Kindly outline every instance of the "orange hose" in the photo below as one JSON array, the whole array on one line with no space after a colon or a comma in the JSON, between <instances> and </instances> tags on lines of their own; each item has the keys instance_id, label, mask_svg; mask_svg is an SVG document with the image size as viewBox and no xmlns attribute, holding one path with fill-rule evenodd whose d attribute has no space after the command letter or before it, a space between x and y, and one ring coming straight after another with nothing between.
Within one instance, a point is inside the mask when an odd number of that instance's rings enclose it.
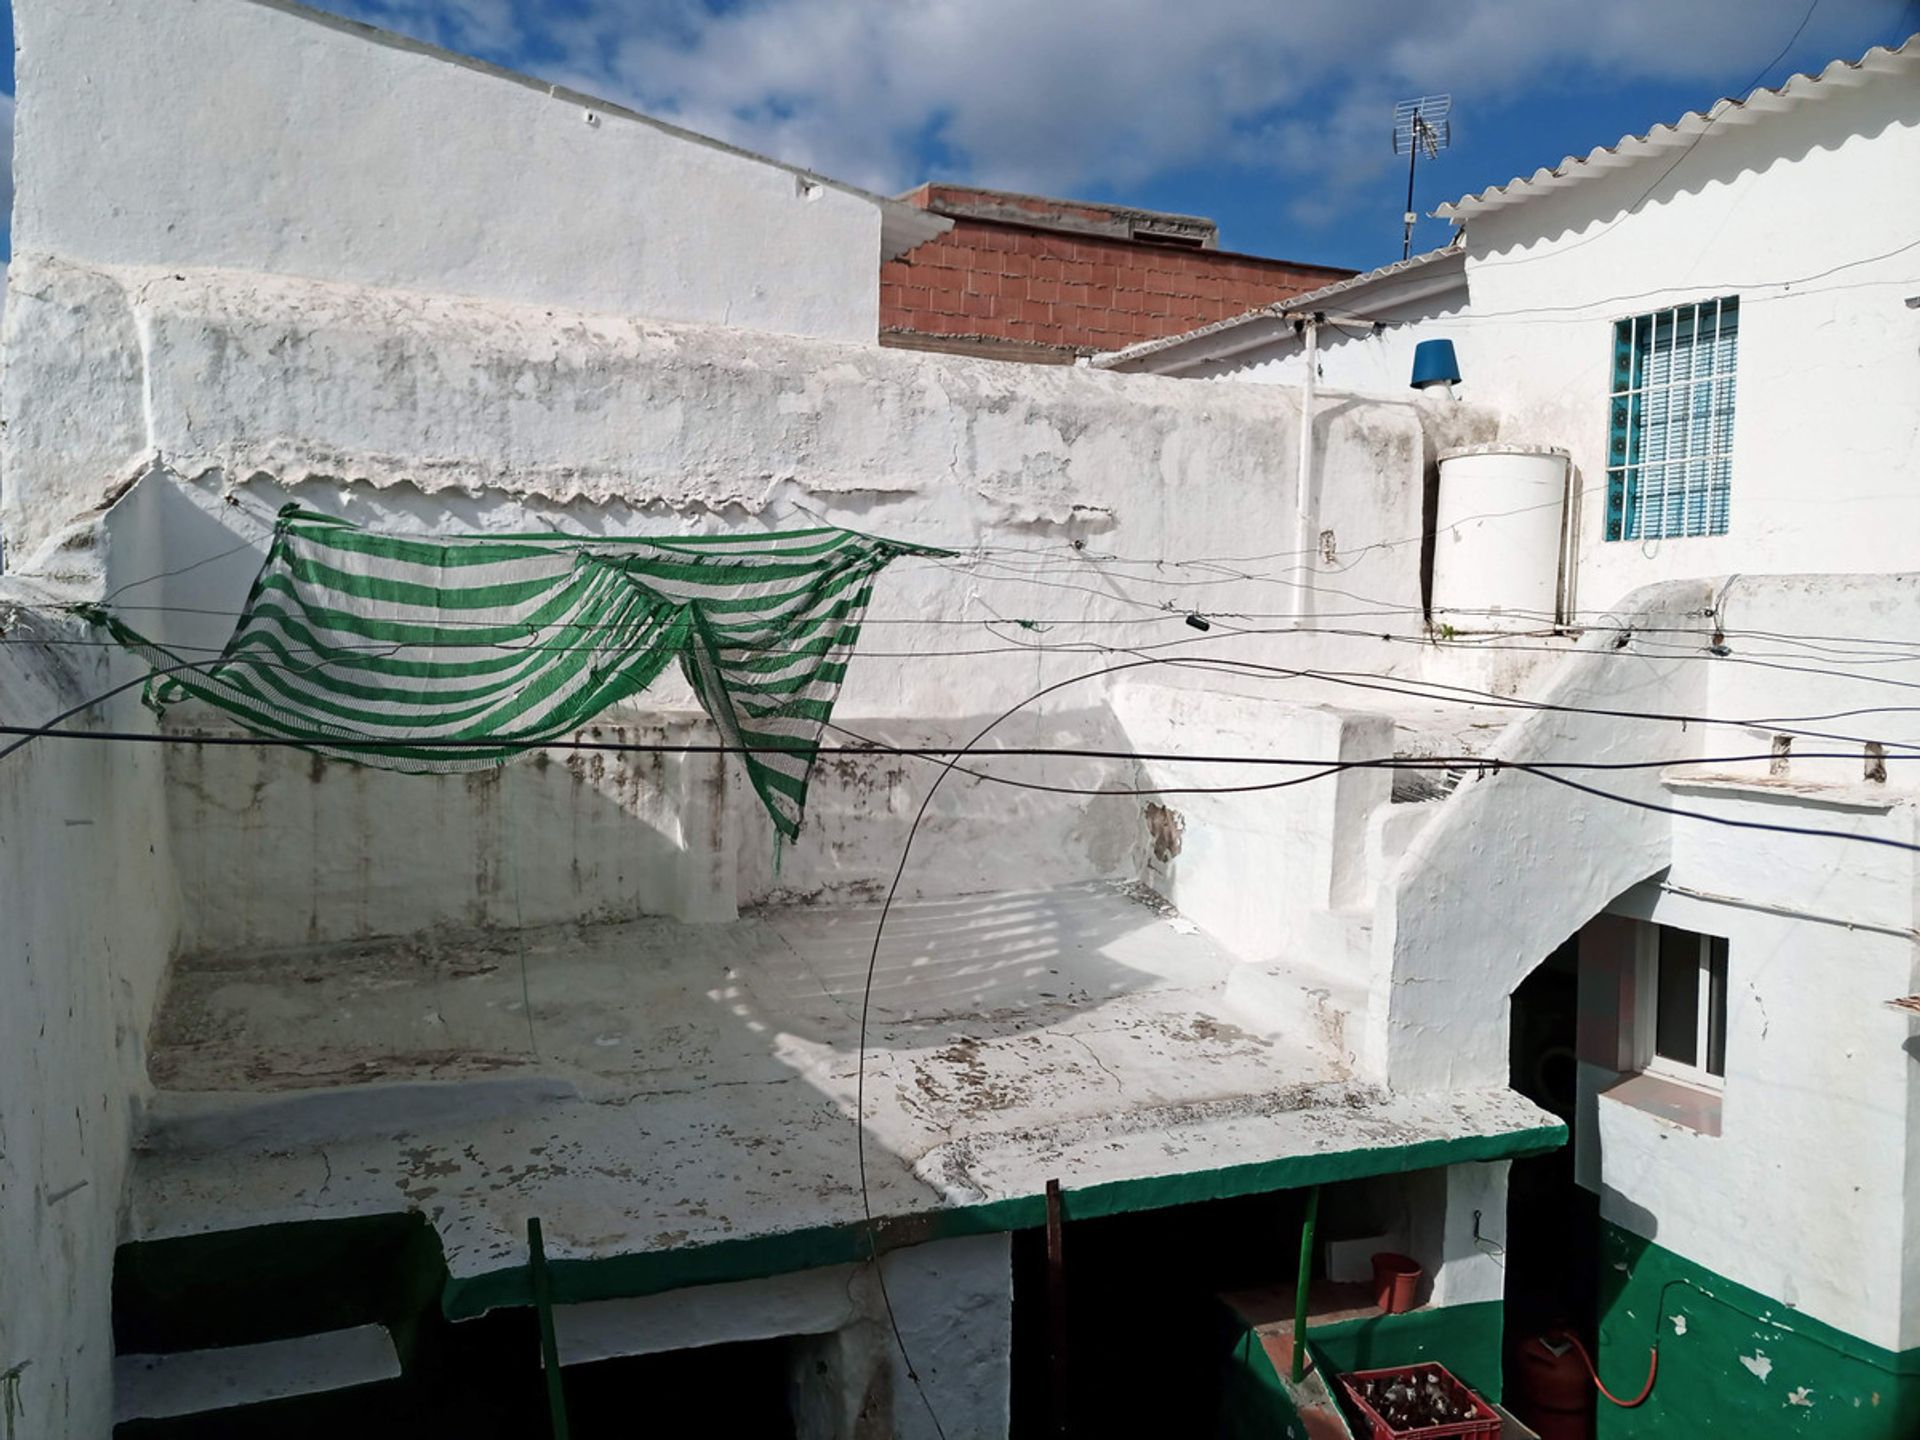
<instances>
[{"instance_id":1,"label":"orange hose","mask_svg":"<svg viewBox=\"0 0 1920 1440\"><path fill-rule=\"evenodd\" d=\"M1645 1402L1650 1395L1654 1385L1658 1367L1658 1346L1650 1347L1650 1362L1646 1381L1639 1395L1630 1400L1622 1400L1611 1393L1600 1380L1594 1363L1579 1339L1570 1332L1562 1331L1558 1337L1569 1344L1581 1360L1599 1393L1615 1406L1622 1408L1636 1408Z\"/></svg>"}]
</instances>

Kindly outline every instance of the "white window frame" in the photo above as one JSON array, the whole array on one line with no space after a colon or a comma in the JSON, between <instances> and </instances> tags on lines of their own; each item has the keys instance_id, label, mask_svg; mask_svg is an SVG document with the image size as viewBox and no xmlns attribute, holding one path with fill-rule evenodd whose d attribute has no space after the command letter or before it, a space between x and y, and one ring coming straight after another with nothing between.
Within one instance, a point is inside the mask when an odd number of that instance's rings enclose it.
<instances>
[{"instance_id":1,"label":"white window frame","mask_svg":"<svg viewBox=\"0 0 1920 1440\"><path fill-rule=\"evenodd\" d=\"M1724 1092L1726 1078L1707 1069L1707 1057L1713 1053L1715 1010L1712 1001L1713 954L1715 945L1727 946L1724 938L1644 921L1638 926L1633 1057L1637 1071L1715 1094ZM1691 936L1698 942L1695 1053L1698 1062L1692 1064L1657 1053L1660 942L1663 932ZM1728 982L1723 971L1718 1051L1725 1071L1727 1011L1725 988Z\"/></svg>"}]
</instances>

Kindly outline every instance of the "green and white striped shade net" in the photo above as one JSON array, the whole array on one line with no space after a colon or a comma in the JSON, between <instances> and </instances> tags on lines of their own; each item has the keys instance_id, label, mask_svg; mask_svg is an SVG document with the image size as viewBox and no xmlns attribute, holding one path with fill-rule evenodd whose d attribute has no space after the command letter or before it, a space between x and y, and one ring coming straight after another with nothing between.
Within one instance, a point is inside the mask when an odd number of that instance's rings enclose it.
<instances>
[{"instance_id":1,"label":"green and white striped shade net","mask_svg":"<svg viewBox=\"0 0 1920 1440\"><path fill-rule=\"evenodd\" d=\"M268 553L232 637L217 660L201 667L149 641L111 614L102 617L116 637L154 665L145 698L157 710L188 697L212 704L253 732L373 766L418 773L486 767L576 730L615 703L641 692L675 659L727 744L741 747L748 776L782 835L794 837L803 815L810 769L842 683L878 573L896 556L949 554L832 528L743 535L612 538L535 534L410 537L375 532L291 505L281 512Z\"/></svg>"}]
</instances>

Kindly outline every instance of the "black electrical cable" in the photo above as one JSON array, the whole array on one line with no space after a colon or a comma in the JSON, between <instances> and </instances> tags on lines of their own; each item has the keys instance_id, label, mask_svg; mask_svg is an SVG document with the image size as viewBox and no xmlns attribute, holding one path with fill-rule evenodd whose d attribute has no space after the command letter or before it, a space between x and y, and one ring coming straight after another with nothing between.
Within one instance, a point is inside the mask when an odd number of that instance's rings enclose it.
<instances>
[{"instance_id":1,"label":"black electrical cable","mask_svg":"<svg viewBox=\"0 0 1920 1440\"><path fill-rule=\"evenodd\" d=\"M1912 853L1920 853L1920 844L1876 835L1739 819L1671 806L1622 795L1578 782L1529 762L1510 762L1502 768L1519 771L1588 795L1643 810L1679 818L1698 820L1727 828L1821 838L1838 839L1875 845Z\"/></svg>"},{"instance_id":2,"label":"black electrical cable","mask_svg":"<svg viewBox=\"0 0 1920 1440\"><path fill-rule=\"evenodd\" d=\"M1319 757L1189 754L1035 746L1011 747L975 752L964 746L898 746L876 740L849 746L734 745L723 743L648 744L566 738L437 740L346 737L52 729L47 726L0 725L0 734L19 738L0 753L0 760L36 738L107 743L345 751L370 753L429 745L436 749L489 751L534 749L644 755L753 755L803 754L815 757L886 757L940 761L974 754L993 759L1076 759L1148 764L1240 766L1294 769L1322 767L1325 775L1363 768L1410 772L1495 771L1522 767L1521 763L1473 754L1380 757L1339 762ZM1546 770L1625 772L1691 766L1755 763L1779 758L1772 751L1725 755L1610 761L1555 760L1525 763ZM1137 790L1054 786L963 770L981 779L1022 788L1090 796L1236 792L1276 788L1266 783L1243 786L1144 787ZM1795 758L1859 760L1854 752L1808 752ZM832 729L860 738L857 732L831 725Z\"/></svg>"},{"instance_id":3,"label":"black electrical cable","mask_svg":"<svg viewBox=\"0 0 1920 1440\"><path fill-rule=\"evenodd\" d=\"M923 797L903 841L899 860L878 913L863 982L857 1049L855 1126L857 1171L862 1205L863 1226L875 1272L902 1360L937 1428L941 1428L896 1321L882 1272L866 1160L864 1105L867 1051L874 983L886 927L923 820L942 784L994 729L1030 704L1076 684L1144 666L1179 662L1150 657L1120 664L1054 682L1004 710L972 736L959 752L949 757ZM1568 780L1532 763L1490 761L1489 768L1509 768L1537 776L1593 796L1652 811L1741 829L1858 841L1920 854L1920 844L1878 836L1741 820L1647 802ZM1294 778L1295 784L1323 778L1323 774Z\"/></svg>"},{"instance_id":4,"label":"black electrical cable","mask_svg":"<svg viewBox=\"0 0 1920 1440\"><path fill-rule=\"evenodd\" d=\"M1804 728L1804 723L1870 713L1909 713L1917 707L1862 707L1816 715L1733 718L1573 705L1527 699L1438 682L1399 679L1372 673L1276 666L1236 658L1181 656L1156 657L1154 662L1213 672L1296 679L1401 696L1433 703L1468 704L1490 709L1535 710L1638 721L1769 729L1788 736L1848 744L1879 744L1896 752L1920 749L1914 742ZM139 685L148 675L120 684L38 727L0 726L0 733L23 737L0 753L0 760L37 735L74 735L171 743L180 737L130 733L109 735L100 731L58 732L54 727L97 702ZM324 744L372 750L408 742L401 739L383 741L360 737L287 738L283 743L299 746ZM232 663L304 673L323 667L244 656ZM157 668L155 675L213 667L227 662L219 656ZM469 742L435 741L439 745L483 749L527 741L478 740ZM265 743L246 737L199 737L198 744ZM1144 661L1144 647L1102 647L1100 652L1132 655ZM587 742L550 742L552 748L589 748ZM390 654L402 647L389 642L369 650ZM1229 630L1210 639L1257 633ZM1184 643L1197 643L1201 637L1186 637ZM1581 651L1583 655L1619 652ZM1848 677L1870 682L1876 677Z\"/></svg>"}]
</instances>

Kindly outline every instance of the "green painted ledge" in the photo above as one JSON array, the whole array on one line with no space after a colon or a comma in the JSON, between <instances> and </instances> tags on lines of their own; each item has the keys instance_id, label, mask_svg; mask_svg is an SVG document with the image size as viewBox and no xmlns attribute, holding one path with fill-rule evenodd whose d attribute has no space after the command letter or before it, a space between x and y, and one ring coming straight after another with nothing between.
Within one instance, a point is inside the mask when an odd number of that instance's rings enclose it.
<instances>
[{"instance_id":1,"label":"green painted ledge","mask_svg":"<svg viewBox=\"0 0 1920 1440\"><path fill-rule=\"evenodd\" d=\"M1552 1151L1566 1143L1566 1126L1556 1123L1517 1131L1286 1157L1236 1166L1096 1185L1068 1191L1062 1196L1065 1218L1082 1220L1470 1162L1506 1159ZM575 1303L642 1296L698 1285L755 1279L869 1259L870 1245L864 1226L856 1222L666 1250L624 1254L589 1260L549 1259L548 1267L554 1303ZM982 1204L933 1210L909 1216L876 1217L871 1245L886 1251L935 1240L1035 1228L1045 1223L1045 1195L1037 1193ZM527 1306L533 1301L529 1273L525 1264L447 1280L441 1308L449 1320L470 1319L495 1308Z\"/></svg>"}]
</instances>

